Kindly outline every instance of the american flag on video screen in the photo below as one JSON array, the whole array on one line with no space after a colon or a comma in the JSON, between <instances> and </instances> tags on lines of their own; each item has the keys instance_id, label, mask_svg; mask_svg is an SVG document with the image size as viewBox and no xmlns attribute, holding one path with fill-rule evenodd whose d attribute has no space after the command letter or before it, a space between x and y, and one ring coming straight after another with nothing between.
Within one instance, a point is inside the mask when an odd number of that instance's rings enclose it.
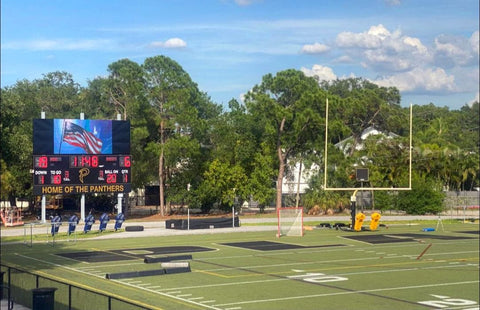
<instances>
[{"instance_id":1,"label":"american flag on video screen","mask_svg":"<svg viewBox=\"0 0 480 310\"><path fill-rule=\"evenodd\" d=\"M66 122L65 125L63 137L63 141L64 141L71 145L80 147L84 149L88 154L97 154L101 153L102 145L103 144L101 140L93 135L92 133L87 131L80 126L70 122Z\"/></svg>"}]
</instances>

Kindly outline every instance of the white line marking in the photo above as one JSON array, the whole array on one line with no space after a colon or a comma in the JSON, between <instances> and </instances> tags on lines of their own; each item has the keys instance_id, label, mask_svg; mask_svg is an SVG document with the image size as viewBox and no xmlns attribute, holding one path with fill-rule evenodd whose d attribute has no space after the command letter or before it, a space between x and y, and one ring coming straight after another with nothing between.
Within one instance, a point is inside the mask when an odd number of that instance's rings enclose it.
<instances>
[{"instance_id":1,"label":"white line marking","mask_svg":"<svg viewBox=\"0 0 480 310\"><path fill-rule=\"evenodd\" d=\"M218 308L214 306L212 306L197 302L192 299L178 297L174 295L170 295L169 293L166 293L138 286L116 280L110 280L112 281L121 283L135 288L144 290L155 294L159 294L159 295L177 300L184 302L193 304L202 307L207 307L208 309L219 310L223 310L222 308Z\"/></svg>"},{"instance_id":2,"label":"white line marking","mask_svg":"<svg viewBox=\"0 0 480 310\"><path fill-rule=\"evenodd\" d=\"M345 276L354 275L371 274L380 273L399 272L421 270L439 269L446 268L452 268L468 266L469 264L464 265L449 265L445 266L425 267L421 267L405 269L393 269L373 271L352 272L348 273L335 273L332 275L338 275ZM160 290L165 291L176 289L184 289L182 290L191 289L214 287L232 286L239 285L244 285L260 283L266 283L270 282L285 281L289 278L275 278L277 279L262 280L250 281L246 281L230 283L214 284L207 285L191 286L171 288Z\"/></svg>"},{"instance_id":3,"label":"white line marking","mask_svg":"<svg viewBox=\"0 0 480 310\"><path fill-rule=\"evenodd\" d=\"M223 309L213 306L205 305L201 303L198 303L192 300L177 297L173 295L171 295L139 286L134 284L129 283L116 280L109 280L139 289L145 290L150 292L174 299L193 304L200 306L206 307L210 309L217 310L223 310ZM86 274L91 276L100 277L77 269L76 269L57 264L29 257L19 254L16 253L18 256L29 259L41 262L47 264L52 265L69 270L77 272Z\"/></svg>"},{"instance_id":4,"label":"white line marking","mask_svg":"<svg viewBox=\"0 0 480 310\"><path fill-rule=\"evenodd\" d=\"M54 263L38 259L30 257L25 256L20 254L15 254L18 256L29 259L33 260L46 264L52 265L57 267L66 269L72 271L81 273L96 277L100 277L97 275L90 273L77 269ZM102 278L104 278L105 277L101 277Z\"/></svg>"},{"instance_id":5,"label":"white line marking","mask_svg":"<svg viewBox=\"0 0 480 310\"><path fill-rule=\"evenodd\" d=\"M358 258L351 259L329 260L320 261L300 262L289 263L279 264L273 264L250 266L241 266L229 267L212 269L198 270L193 271L196 272L210 272L225 271L244 268L245 269L263 269L269 267L274 267L304 265L313 264L317 265L320 264L329 263L346 262L357 261L374 260L378 260L378 257L374 257ZM459 254L478 253L478 251L464 251L460 252L438 253L431 254L427 254L424 256L446 255L455 254ZM418 255L408 255L388 256L383 259L403 258L407 257L408 258L412 258L416 259Z\"/></svg>"},{"instance_id":6,"label":"white line marking","mask_svg":"<svg viewBox=\"0 0 480 310\"><path fill-rule=\"evenodd\" d=\"M218 307L245 304L267 302L272 302L276 301L289 300L300 299L321 297L341 295L347 295L376 292L400 290L421 288L443 286L458 285L478 283L478 281L467 281L463 282L440 283L421 285L401 287L395 287L375 289L368 290L352 291L346 291L334 293L296 296L292 297L277 298L258 300L252 300L240 302L221 304L215 305Z\"/></svg>"}]
</instances>

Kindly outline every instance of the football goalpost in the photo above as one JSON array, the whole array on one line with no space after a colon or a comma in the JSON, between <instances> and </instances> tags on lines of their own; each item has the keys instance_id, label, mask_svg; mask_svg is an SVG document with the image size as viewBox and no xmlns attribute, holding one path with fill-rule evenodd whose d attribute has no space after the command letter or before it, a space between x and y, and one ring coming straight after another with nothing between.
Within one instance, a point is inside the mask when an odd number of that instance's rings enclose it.
<instances>
[{"instance_id":1,"label":"football goalpost","mask_svg":"<svg viewBox=\"0 0 480 310\"><path fill-rule=\"evenodd\" d=\"M277 230L277 237L286 236L303 236L303 207L282 207L277 210L278 227Z\"/></svg>"},{"instance_id":2,"label":"football goalpost","mask_svg":"<svg viewBox=\"0 0 480 310\"><path fill-rule=\"evenodd\" d=\"M328 98L326 98L325 125L325 139L324 162L324 177L323 190L328 191L353 191L353 195L351 197L351 218L352 222L351 226L353 229L356 219L356 194L359 190L362 191L410 191L412 188L412 132L412 104L410 104L409 115L409 141L408 152L409 156L408 177L408 187L360 187L362 188L354 187L328 187L327 179L328 171L327 169L328 165L328 126L329 122L328 117L328 110L329 106L328 102Z\"/></svg>"}]
</instances>

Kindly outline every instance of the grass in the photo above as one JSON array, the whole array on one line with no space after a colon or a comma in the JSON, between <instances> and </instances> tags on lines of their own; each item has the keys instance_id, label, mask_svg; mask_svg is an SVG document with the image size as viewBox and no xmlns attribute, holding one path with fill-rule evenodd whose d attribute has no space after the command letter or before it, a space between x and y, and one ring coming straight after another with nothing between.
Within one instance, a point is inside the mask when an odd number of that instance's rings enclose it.
<instances>
[{"instance_id":1,"label":"grass","mask_svg":"<svg viewBox=\"0 0 480 310\"><path fill-rule=\"evenodd\" d=\"M2 263L100 292L111 294L141 303L154 309L220 309L224 310L269 309L420 309L449 307L453 309L477 309L479 305L479 253L478 224L465 224L450 220L443 220L444 230L426 233L422 232L422 227L435 227L438 221L418 221L414 223L387 223L388 229L383 227L376 231L351 232L331 229L318 229L307 231L303 237L275 237L275 232L244 232L180 236L165 236L142 238L95 240L88 234L74 242L58 242L53 246L40 240L31 247L20 244L11 244L4 242L14 237L2 238L1 259ZM159 269L159 264L145 264L141 258L131 257L123 261L85 262L65 258L55 254L94 251L109 253L118 250L152 248L150 247L203 246L214 251L192 253L191 272L185 273L115 280L106 280L105 274L110 273ZM264 241L285 243L305 247L285 250L261 251L231 246L224 243ZM401 234L424 234L424 237L402 242L372 244L347 238L353 236L375 236L387 234L402 238ZM55 309L64 309L66 290L60 289L56 293L57 304ZM432 238L437 236L463 237L471 239L444 240ZM78 293L77 301L83 298L85 304L89 299ZM97 309L105 309L105 305L98 301ZM467 234L462 231L477 231L477 234ZM306 223L314 227L315 222ZM55 283L41 283L45 286Z\"/></svg>"}]
</instances>

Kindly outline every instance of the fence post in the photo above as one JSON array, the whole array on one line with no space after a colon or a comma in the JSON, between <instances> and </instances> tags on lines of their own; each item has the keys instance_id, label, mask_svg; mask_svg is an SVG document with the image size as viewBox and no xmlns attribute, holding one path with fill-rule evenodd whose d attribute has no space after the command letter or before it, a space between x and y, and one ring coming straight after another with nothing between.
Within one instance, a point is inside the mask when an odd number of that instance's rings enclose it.
<instances>
[{"instance_id":1,"label":"fence post","mask_svg":"<svg viewBox=\"0 0 480 310\"><path fill-rule=\"evenodd\" d=\"M0 274L0 300L3 300L3 291L4 289L3 280L5 272L1 271Z\"/></svg>"}]
</instances>

